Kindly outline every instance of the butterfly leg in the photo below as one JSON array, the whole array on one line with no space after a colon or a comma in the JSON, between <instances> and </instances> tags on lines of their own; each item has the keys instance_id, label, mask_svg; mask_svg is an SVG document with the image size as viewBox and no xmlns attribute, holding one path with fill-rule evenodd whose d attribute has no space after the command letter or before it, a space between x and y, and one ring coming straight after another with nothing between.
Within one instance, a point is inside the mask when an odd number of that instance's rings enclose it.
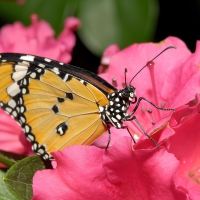
<instances>
[{"instance_id":1,"label":"butterfly leg","mask_svg":"<svg viewBox=\"0 0 200 200\"><path fill-rule=\"evenodd\" d=\"M123 126L122 128L127 130L132 139L135 144L136 142L133 136L127 126Z\"/></svg>"},{"instance_id":2,"label":"butterfly leg","mask_svg":"<svg viewBox=\"0 0 200 200\"><path fill-rule=\"evenodd\" d=\"M134 120L139 127L146 136L158 147L159 147L159 144L149 135L147 133L144 129L143 127L139 122L136 117L137 116L134 116L128 120Z\"/></svg>"},{"instance_id":3,"label":"butterfly leg","mask_svg":"<svg viewBox=\"0 0 200 200\"><path fill-rule=\"evenodd\" d=\"M159 107L147 99L143 97L140 97L137 102L135 107L132 112L131 112L129 116L131 116L135 113L139 106L141 101L143 100L147 102L156 108L160 110L170 111L170 110L174 111L176 109L166 108L167 109ZM135 103L134 101L133 103Z\"/></svg>"},{"instance_id":4,"label":"butterfly leg","mask_svg":"<svg viewBox=\"0 0 200 200\"><path fill-rule=\"evenodd\" d=\"M108 127L108 140L105 150L107 150L109 146L111 140L111 136L110 127ZM127 130L131 137L134 143L136 143L136 142L133 136L127 126L123 126L122 128Z\"/></svg>"},{"instance_id":5,"label":"butterfly leg","mask_svg":"<svg viewBox=\"0 0 200 200\"><path fill-rule=\"evenodd\" d=\"M108 140L105 150L107 150L109 146L111 139L111 135L110 128L107 124L108 134Z\"/></svg>"}]
</instances>

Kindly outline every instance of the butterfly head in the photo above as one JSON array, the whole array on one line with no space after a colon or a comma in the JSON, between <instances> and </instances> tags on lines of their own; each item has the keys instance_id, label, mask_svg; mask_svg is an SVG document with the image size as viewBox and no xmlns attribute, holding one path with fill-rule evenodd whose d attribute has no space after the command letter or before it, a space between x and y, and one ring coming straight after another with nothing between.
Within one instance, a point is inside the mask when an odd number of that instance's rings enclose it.
<instances>
[{"instance_id":1,"label":"butterfly head","mask_svg":"<svg viewBox=\"0 0 200 200\"><path fill-rule=\"evenodd\" d=\"M122 94L120 96L125 100L127 100L131 102L132 102L132 99L135 98L136 98L136 94L135 89L132 85L130 85L124 88L125 89L120 90L120 94Z\"/></svg>"}]
</instances>

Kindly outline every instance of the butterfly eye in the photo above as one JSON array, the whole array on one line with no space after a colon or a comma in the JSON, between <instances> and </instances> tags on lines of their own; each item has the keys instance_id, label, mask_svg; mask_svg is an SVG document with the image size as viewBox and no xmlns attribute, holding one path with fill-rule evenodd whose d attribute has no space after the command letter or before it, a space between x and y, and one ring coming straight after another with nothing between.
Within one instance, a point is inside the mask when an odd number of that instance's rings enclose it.
<instances>
[{"instance_id":1,"label":"butterfly eye","mask_svg":"<svg viewBox=\"0 0 200 200\"><path fill-rule=\"evenodd\" d=\"M130 97L134 98L132 97L134 97L134 93L132 92L130 92Z\"/></svg>"}]
</instances>

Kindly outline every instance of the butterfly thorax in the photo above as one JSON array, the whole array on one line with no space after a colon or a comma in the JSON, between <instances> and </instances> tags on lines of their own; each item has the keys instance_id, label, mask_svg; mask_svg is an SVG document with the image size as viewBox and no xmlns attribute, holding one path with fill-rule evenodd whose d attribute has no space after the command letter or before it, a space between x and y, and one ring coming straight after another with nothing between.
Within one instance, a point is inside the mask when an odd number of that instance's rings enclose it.
<instances>
[{"instance_id":1,"label":"butterfly thorax","mask_svg":"<svg viewBox=\"0 0 200 200\"><path fill-rule=\"evenodd\" d=\"M123 122L127 120L128 115L127 111L129 108L130 104L136 97L135 92L135 88L132 86L128 86L123 89L109 94L108 95L107 97L109 101L109 105L107 105L101 109L101 111L102 119L103 119L105 123L109 123L113 126L120 129L123 125Z\"/></svg>"}]
</instances>

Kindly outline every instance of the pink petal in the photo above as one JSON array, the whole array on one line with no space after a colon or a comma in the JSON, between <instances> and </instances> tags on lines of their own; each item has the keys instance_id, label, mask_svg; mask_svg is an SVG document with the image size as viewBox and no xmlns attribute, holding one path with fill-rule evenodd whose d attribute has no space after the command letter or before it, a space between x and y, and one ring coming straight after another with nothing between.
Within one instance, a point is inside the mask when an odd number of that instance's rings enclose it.
<instances>
[{"instance_id":1,"label":"pink petal","mask_svg":"<svg viewBox=\"0 0 200 200\"><path fill-rule=\"evenodd\" d=\"M166 75L166 79L164 83L162 94L164 95L165 92L165 98L169 99L169 103L172 107L176 107L185 104L192 99L195 94L199 92L200 88L199 80L200 72L199 67L200 41L197 41L196 51L188 57L183 58L183 60L180 60L179 63L174 66L174 69L169 70Z\"/></svg>"},{"instance_id":2,"label":"pink petal","mask_svg":"<svg viewBox=\"0 0 200 200\"><path fill-rule=\"evenodd\" d=\"M28 141L26 139L21 127L16 123L17 122L2 110L0 108L0 133L1 137L0 144L0 150L26 155L24 154L30 154L30 145L27 146Z\"/></svg>"},{"instance_id":3,"label":"pink petal","mask_svg":"<svg viewBox=\"0 0 200 200\"><path fill-rule=\"evenodd\" d=\"M76 29L77 30L81 23L77 18L73 17L70 17L65 20L65 27L63 31L61 33L58 38L58 42L60 43L60 47L61 53L59 57L59 61L60 60L64 62L70 62L71 60L71 56L72 50L75 45L76 39L75 34L73 33ZM67 55L69 56L66 56Z\"/></svg>"},{"instance_id":4,"label":"pink petal","mask_svg":"<svg viewBox=\"0 0 200 200\"><path fill-rule=\"evenodd\" d=\"M20 22L16 22L12 25L5 25L0 31L0 52L11 52L26 53L50 58L64 62L70 62L71 58L72 50L75 44L76 38L74 32L80 24L79 20L73 17L68 18L65 22L65 26L61 34L57 40L54 37L54 31L51 27L47 22L43 20L39 21L37 15L32 15L31 20L32 18L32 25L26 27L22 24ZM15 33L13 36L13 32Z\"/></svg>"},{"instance_id":5,"label":"pink petal","mask_svg":"<svg viewBox=\"0 0 200 200\"><path fill-rule=\"evenodd\" d=\"M104 156L104 166L107 173L108 178L111 182L119 187L120 191L121 199L135 199L139 200L148 199L163 199L161 200L168 199L170 200L175 199L187 199L185 194L178 189L174 185L174 174L176 171L179 164L177 160L173 155L168 153L164 148L148 150L142 150L133 152L130 147L131 139L123 138L117 141L116 144L108 150Z\"/></svg>"},{"instance_id":6,"label":"pink petal","mask_svg":"<svg viewBox=\"0 0 200 200\"><path fill-rule=\"evenodd\" d=\"M112 127L110 128L111 136L110 135L111 139L109 146L110 147L120 138L126 136L130 137L130 136L127 130L125 129L117 129L114 127ZM103 135L94 142L93 145L100 147L104 149L105 149L108 143L109 136L107 132L106 134Z\"/></svg>"},{"instance_id":7,"label":"pink petal","mask_svg":"<svg viewBox=\"0 0 200 200\"><path fill-rule=\"evenodd\" d=\"M120 51L120 49L118 45L117 44L113 44L109 46L104 50L103 55L101 59L101 64L98 69L98 73L103 73L107 71L108 67L108 66L110 63L111 57L116 54L116 53Z\"/></svg>"},{"instance_id":8,"label":"pink petal","mask_svg":"<svg viewBox=\"0 0 200 200\"><path fill-rule=\"evenodd\" d=\"M179 164L173 155L168 153L164 148L160 149L146 150L137 151L133 152L131 146L131 138L125 137L119 140L107 151L90 146L72 146L67 148L63 151L58 151L53 154L57 162L57 167L52 170L44 170L36 172L33 181L33 187L34 195L33 200L44 199L96 199L115 199L119 200L130 199L153 199L171 200L174 199L187 199L185 194L174 186L174 174Z\"/></svg>"},{"instance_id":9,"label":"pink petal","mask_svg":"<svg viewBox=\"0 0 200 200\"><path fill-rule=\"evenodd\" d=\"M102 167L102 157L105 151L101 149L95 147L81 146L74 146L67 148L63 151L59 151L54 153L53 154L57 162L57 168L53 170L44 170L36 172L33 181L33 187L34 195L33 200L40 199L85 199L94 199L98 200L107 198L112 199L113 192L109 191L112 187L112 186L107 179L104 169Z\"/></svg>"},{"instance_id":10,"label":"pink petal","mask_svg":"<svg viewBox=\"0 0 200 200\"><path fill-rule=\"evenodd\" d=\"M184 112L186 116L182 115L182 119L176 122L179 122L173 126L171 126L176 133L170 138L168 142L169 152L173 153L178 160L180 161L180 165L176 174L175 179L176 186L182 188L182 187L186 189L191 197L191 199L198 200L200 197L200 193L199 186L200 178L199 174L200 168L200 136L199 132L200 128L200 117L199 113L200 109L200 103L199 98L196 101L196 106L191 106L192 101L189 103L191 107L184 108L185 112L179 111L183 114ZM180 116L179 112L176 114Z\"/></svg>"}]
</instances>

